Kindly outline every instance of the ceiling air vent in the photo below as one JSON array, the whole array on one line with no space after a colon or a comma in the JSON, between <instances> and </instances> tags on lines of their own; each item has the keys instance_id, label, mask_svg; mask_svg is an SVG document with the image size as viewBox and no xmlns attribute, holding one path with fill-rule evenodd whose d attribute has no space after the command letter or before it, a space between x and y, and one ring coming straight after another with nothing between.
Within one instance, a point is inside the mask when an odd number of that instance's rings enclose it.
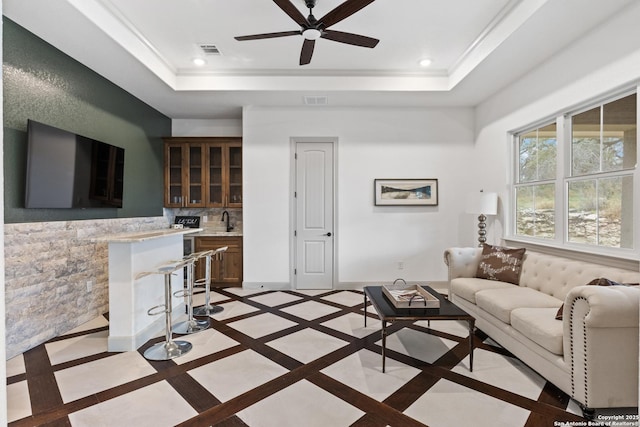
<instances>
[{"instance_id":1,"label":"ceiling air vent","mask_svg":"<svg viewBox=\"0 0 640 427\"><path fill-rule=\"evenodd\" d=\"M329 105L328 104L328 100L327 96L304 96L304 105L315 106Z\"/></svg>"},{"instance_id":2,"label":"ceiling air vent","mask_svg":"<svg viewBox=\"0 0 640 427\"><path fill-rule=\"evenodd\" d=\"M205 55L221 55L221 53L217 46L213 44L200 44L200 48L201 48Z\"/></svg>"}]
</instances>

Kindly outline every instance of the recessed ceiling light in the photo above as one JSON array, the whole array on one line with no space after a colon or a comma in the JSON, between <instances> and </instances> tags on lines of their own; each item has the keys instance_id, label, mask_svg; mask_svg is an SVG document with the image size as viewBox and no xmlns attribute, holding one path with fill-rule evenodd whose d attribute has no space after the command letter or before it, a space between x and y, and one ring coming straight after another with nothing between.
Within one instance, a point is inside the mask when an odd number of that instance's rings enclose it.
<instances>
[{"instance_id":1,"label":"recessed ceiling light","mask_svg":"<svg viewBox=\"0 0 640 427\"><path fill-rule=\"evenodd\" d=\"M197 66L204 66L206 63L206 61L202 58L197 57L192 59L192 63Z\"/></svg>"},{"instance_id":2,"label":"recessed ceiling light","mask_svg":"<svg viewBox=\"0 0 640 427\"><path fill-rule=\"evenodd\" d=\"M432 63L433 62L432 59L426 58L419 61L419 65L422 67L429 67Z\"/></svg>"}]
</instances>

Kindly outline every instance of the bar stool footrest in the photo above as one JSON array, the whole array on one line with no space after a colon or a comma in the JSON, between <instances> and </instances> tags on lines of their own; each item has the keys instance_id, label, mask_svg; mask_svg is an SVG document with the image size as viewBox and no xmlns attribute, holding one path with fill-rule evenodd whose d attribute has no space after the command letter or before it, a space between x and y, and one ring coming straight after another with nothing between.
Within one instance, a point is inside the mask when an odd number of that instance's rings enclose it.
<instances>
[{"instance_id":1,"label":"bar stool footrest","mask_svg":"<svg viewBox=\"0 0 640 427\"><path fill-rule=\"evenodd\" d=\"M164 314L168 313L167 312L167 308L166 304L162 304L152 307L146 311L149 316L154 316ZM158 310L161 309L163 310Z\"/></svg>"},{"instance_id":2,"label":"bar stool footrest","mask_svg":"<svg viewBox=\"0 0 640 427\"><path fill-rule=\"evenodd\" d=\"M205 278L201 278L203 279L197 279L194 283L194 287L206 287L207 283L205 282L207 282Z\"/></svg>"},{"instance_id":3,"label":"bar stool footrest","mask_svg":"<svg viewBox=\"0 0 640 427\"><path fill-rule=\"evenodd\" d=\"M188 289L182 289L175 291L173 294L174 297L180 298L184 298L192 295L192 292Z\"/></svg>"}]
</instances>

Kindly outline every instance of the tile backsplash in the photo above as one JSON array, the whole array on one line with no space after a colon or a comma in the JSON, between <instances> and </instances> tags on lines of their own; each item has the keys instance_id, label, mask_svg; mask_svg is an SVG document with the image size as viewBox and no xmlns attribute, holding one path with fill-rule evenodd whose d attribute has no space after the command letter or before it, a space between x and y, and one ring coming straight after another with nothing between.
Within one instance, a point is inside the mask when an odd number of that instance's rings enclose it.
<instances>
[{"instance_id":1,"label":"tile backsplash","mask_svg":"<svg viewBox=\"0 0 640 427\"><path fill-rule=\"evenodd\" d=\"M173 224L176 216L198 216L201 218L199 226L203 228L210 227L222 226L222 214L225 210L229 213L231 225L237 226L238 224L242 224L242 208L164 208L164 214L171 224Z\"/></svg>"}]
</instances>

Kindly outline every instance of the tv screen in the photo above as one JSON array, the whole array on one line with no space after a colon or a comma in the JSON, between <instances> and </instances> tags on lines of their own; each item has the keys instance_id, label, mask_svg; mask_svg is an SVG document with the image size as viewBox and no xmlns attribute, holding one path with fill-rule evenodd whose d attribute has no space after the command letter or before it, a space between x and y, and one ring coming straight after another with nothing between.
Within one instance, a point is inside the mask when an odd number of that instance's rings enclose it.
<instances>
[{"instance_id":1,"label":"tv screen","mask_svg":"<svg viewBox=\"0 0 640 427\"><path fill-rule=\"evenodd\" d=\"M67 208L122 207L124 170L124 149L102 142L85 137L35 121L28 120L28 138L25 203L25 208Z\"/></svg>"}]
</instances>

